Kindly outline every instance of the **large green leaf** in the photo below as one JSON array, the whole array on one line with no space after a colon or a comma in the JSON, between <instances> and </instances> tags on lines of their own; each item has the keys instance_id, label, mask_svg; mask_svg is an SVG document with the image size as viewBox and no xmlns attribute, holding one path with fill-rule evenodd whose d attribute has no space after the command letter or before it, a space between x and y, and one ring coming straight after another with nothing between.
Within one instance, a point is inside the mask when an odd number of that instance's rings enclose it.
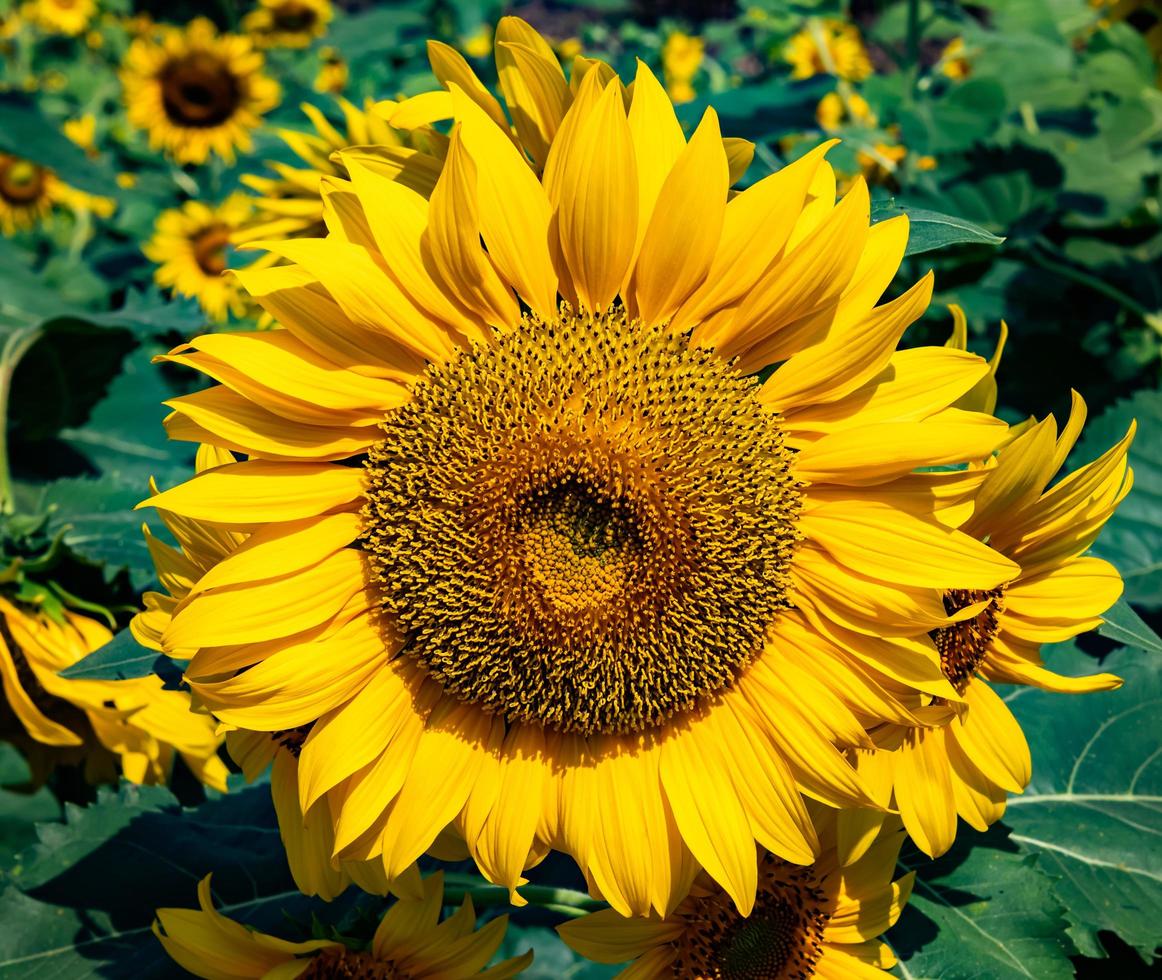
<instances>
[{"instance_id":1,"label":"large green leaf","mask_svg":"<svg viewBox=\"0 0 1162 980\"><path fill-rule=\"evenodd\" d=\"M102 791L96 803L86 808L67 806L65 822L40 825L39 842L22 854L20 862L0 876L0 979L49 976L61 980L102 975L137 978L172 977L177 973L149 929L156 907L196 907L196 882L212 871L215 899L234 918L285 934L288 914L305 924L313 911L332 919L343 911L343 902L328 909L299 895L291 879L275 823L269 788L263 784L207 802L195 810L181 809L167 789L124 787L118 792Z\"/></svg>"},{"instance_id":2,"label":"large green leaf","mask_svg":"<svg viewBox=\"0 0 1162 980\"><path fill-rule=\"evenodd\" d=\"M963 826L952 850L934 863L909 845L901 856L901 867L918 872L912 897L896 927L887 936L900 958L897 974L909 980L1009 980L1013 978L1052 980L1074 976L1069 958L1075 951L1066 931L1067 925L1060 902L1052 895L1053 884L1036 858L1021 854L1000 826L981 836Z\"/></svg>"},{"instance_id":3,"label":"large green leaf","mask_svg":"<svg viewBox=\"0 0 1162 980\"><path fill-rule=\"evenodd\" d=\"M1131 420L1137 419L1138 431L1129 457L1134 471L1134 488L1108 523L1093 549L1094 553L1111 561L1121 572L1126 585L1125 598L1147 610L1162 608L1162 392L1143 390L1111 407L1090 423L1071 460L1075 466L1095 458L1124 435Z\"/></svg>"},{"instance_id":4,"label":"large green leaf","mask_svg":"<svg viewBox=\"0 0 1162 980\"><path fill-rule=\"evenodd\" d=\"M1005 240L965 219L924 209L907 206L894 201L878 204L872 209L871 220L875 223L903 214L909 217L909 238L904 255L913 255L940 249L950 245L970 243L975 244L999 245Z\"/></svg>"},{"instance_id":5,"label":"large green leaf","mask_svg":"<svg viewBox=\"0 0 1162 980\"><path fill-rule=\"evenodd\" d=\"M110 642L89 654L73 665L60 672L60 676L70 679L103 680L120 680L141 677L154 673L163 674L174 669L168 657L139 644L129 629L123 629Z\"/></svg>"},{"instance_id":6,"label":"large green leaf","mask_svg":"<svg viewBox=\"0 0 1162 980\"><path fill-rule=\"evenodd\" d=\"M0 93L0 149L53 169L65 182L90 193L116 197L120 191L112 174L106 166L90 159L83 150L64 136L59 127L41 113L35 102L28 97L17 93Z\"/></svg>"},{"instance_id":7,"label":"large green leaf","mask_svg":"<svg viewBox=\"0 0 1162 980\"><path fill-rule=\"evenodd\" d=\"M1011 798L1004 821L1012 828L1012 838L1024 851L1036 854L1041 867L1058 878L1053 891L1066 910L1071 936L1084 956L1098 957L1106 955L1097 934L1108 929L1149 958L1158 946L1162 913L1162 818L1162 657L1121 647L1100 666L1125 678L1125 686L1117 691L1069 697L1021 687L1005 698L1027 734L1034 761L1033 779L1023 796ZM1076 675L1094 672L1094 660L1073 647L1063 644L1046 652L1050 668L1063 674Z\"/></svg>"},{"instance_id":8,"label":"large green leaf","mask_svg":"<svg viewBox=\"0 0 1162 980\"><path fill-rule=\"evenodd\" d=\"M0 744L0 870L10 865L13 855L36 840L35 822L57 819L61 807L46 787L32 793L23 790L29 779L29 769L16 748L6 744Z\"/></svg>"}]
</instances>

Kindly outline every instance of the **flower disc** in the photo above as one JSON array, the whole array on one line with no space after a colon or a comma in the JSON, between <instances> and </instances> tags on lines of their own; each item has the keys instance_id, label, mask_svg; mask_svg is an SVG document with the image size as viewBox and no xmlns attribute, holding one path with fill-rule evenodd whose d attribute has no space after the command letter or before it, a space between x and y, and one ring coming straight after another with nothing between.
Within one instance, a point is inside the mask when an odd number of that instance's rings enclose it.
<instances>
[{"instance_id":1,"label":"flower disc","mask_svg":"<svg viewBox=\"0 0 1162 980\"><path fill-rule=\"evenodd\" d=\"M652 727L725 686L756 655L775 616L785 606L799 495L776 417L757 403L758 382L661 327L647 328L621 314L574 316L566 310L555 324L526 319L494 346L477 348L425 373L409 404L388 415L383 439L369 454L368 548L386 607L410 638L407 650L457 696L513 720L536 720L560 731L619 733Z\"/></svg>"}]
</instances>

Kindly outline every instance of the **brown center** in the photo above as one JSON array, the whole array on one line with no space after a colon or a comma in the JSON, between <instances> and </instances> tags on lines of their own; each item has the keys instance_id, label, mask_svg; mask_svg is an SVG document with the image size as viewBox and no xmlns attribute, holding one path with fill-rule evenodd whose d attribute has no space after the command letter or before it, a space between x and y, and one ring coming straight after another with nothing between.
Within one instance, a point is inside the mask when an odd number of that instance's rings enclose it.
<instances>
[{"instance_id":1,"label":"brown center","mask_svg":"<svg viewBox=\"0 0 1162 980\"><path fill-rule=\"evenodd\" d=\"M35 163L15 157L7 156L0 156L0 196L7 202L14 205L27 205L39 200L44 191L47 180L47 171Z\"/></svg>"},{"instance_id":2,"label":"brown center","mask_svg":"<svg viewBox=\"0 0 1162 980\"><path fill-rule=\"evenodd\" d=\"M273 10L273 19L276 29L292 33L304 32L310 30L315 24L317 20L317 11L308 5L289 0Z\"/></svg>"},{"instance_id":3,"label":"brown center","mask_svg":"<svg viewBox=\"0 0 1162 980\"><path fill-rule=\"evenodd\" d=\"M192 245L194 257L200 269L208 276L219 276L226 268L226 247L230 239L230 230L225 225L212 225L199 232L193 240Z\"/></svg>"},{"instance_id":4,"label":"brown center","mask_svg":"<svg viewBox=\"0 0 1162 980\"><path fill-rule=\"evenodd\" d=\"M163 104L166 115L176 125L195 128L208 128L220 125L232 117L241 102L241 92L238 80L225 63L208 53L196 52L168 63L160 74Z\"/></svg>"},{"instance_id":5,"label":"brown center","mask_svg":"<svg viewBox=\"0 0 1162 980\"><path fill-rule=\"evenodd\" d=\"M822 951L823 933L829 919L828 904L811 868L800 867L766 854L760 865L760 880L754 908L749 918L740 916L731 899L721 893L696 900L695 908L685 916L692 925L677 942L678 956L674 963L674 980L795 980L811 976Z\"/></svg>"},{"instance_id":6,"label":"brown center","mask_svg":"<svg viewBox=\"0 0 1162 980\"><path fill-rule=\"evenodd\" d=\"M943 601L946 612L951 615L978 603L985 602L985 607L974 616L936 630L930 634L939 653L943 672L953 686L962 692L969 679L986 659L990 643L999 631L1001 614L1004 608L1003 587L991 590L950 590L944 594Z\"/></svg>"},{"instance_id":7,"label":"brown center","mask_svg":"<svg viewBox=\"0 0 1162 980\"><path fill-rule=\"evenodd\" d=\"M352 951L342 946L335 946L323 950L311 958L305 970L298 974L298 980L405 980L403 974L389 961L378 959L369 953Z\"/></svg>"},{"instance_id":8,"label":"brown center","mask_svg":"<svg viewBox=\"0 0 1162 980\"><path fill-rule=\"evenodd\" d=\"M276 744L290 752L295 758L299 757L306 739L312 729L312 724L306 724L297 728L271 732L271 738Z\"/></svg>"}]
</instances>

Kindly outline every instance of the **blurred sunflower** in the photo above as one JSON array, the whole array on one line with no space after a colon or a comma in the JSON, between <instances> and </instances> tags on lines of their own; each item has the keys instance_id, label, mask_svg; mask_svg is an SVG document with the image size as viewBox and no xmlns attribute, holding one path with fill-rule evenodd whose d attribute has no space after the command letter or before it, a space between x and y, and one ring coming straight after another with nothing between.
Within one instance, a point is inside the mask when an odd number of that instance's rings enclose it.
<instances>
[{"instance_id":1,"label":"blurred sunflower","mask_svg":"<svg viewBox=\"0 0 1162 980\"><path fill-rule=\"evenodd\" d=\"M347 85L349 78L349 70L346 62L342 57L338 50L332 47L324 47L319 54L320 62L318 72L313 83L314 91L339 95Z\"/></svg>"},{"instance_id":2,"label":"blurred sunflower","mask_svg":"<svg viewBox=\"0 0 1162 980\"><path fill-rule=\"evenodd\" d=\"M803 29L791 38L785 50L785 60L792 65L792 78L803 79L826 73L850 81L862 81L874 72L858 28L853 24L835 19L810 18Z\"/></svg>"},{"instance_id":3,"label":"blurred sunflower","mask_svg":"<svg viewBox=\"0 0 1162 980\"><path fill-rule=\"evenodd\" d=\"M159 285L171 289L179 295L196 298L208 317L222 323L230 316L243 316L253 305L235 280L224 274L227 268L227 252L232 236L245 222L253 211L247 195L236 193L219 205L211 206L199 201L188 201L179 208L164 211L157 217L153 237L143 245L143 253L157 265L153 277Z\"/></svg>"},{"instance_id":4,"label":"blurred sunflower","mask_svg":"<svg viewBox=\"0 0 1162 980\"><path fill-rule=\"evenodd\" d=\"M89 194L72 187L60 180L52 170L37 163L8 154L0 153L0 232L8 236L40 226L51 216L56 206L64 207L75 212L90 211L100 217L107 217L113 213L116 204L112 199Z\"/></svg>"},{"instance_id":5,"label":"blurred sunflower","mask_svg":"<svg viewBox=\"0 0 1162 980\"><path fill-rule=\"evenodd\" d=\"M231 162L238 148L248 153L252 148L251 131L261 124L261 117L279 102L279 85L263 73L263 57L248 38L229 34L219 35L211 21L199 17L183 28L163 27L158 34L138 37L127 50L121 73L129 122L148 133L151 148L167 150L178 162L200 164L213 152Z\"/></svg>"},{"instance_id":6,"label":"blurred sunflower","mask_svg":"<svg viewBox=\"0 0 1162 980\"><path fill-rule=\"evenodd\" d=\"M189 693L165 689L158 676L118 681L74 680L59 677L60 672L111 640L112 634L97 621L66 609L54 614L27 604L0 598L0 676L4 697L0 704L0 736L18 746L28 759L34 784L41 784L56 766L81 764L88 782L115 782L119 772L135 783L165 783L177 754L181 756L200 782L225 792L227 771L216 750L222 741L210 716L191 714Z\"/></svg>"},{"instance_id":7,"label":"blurred sunflower","mask_svg":"<svg viewBox=\"0 0 1162 980\"><path fill-rule=\"evenodd\" d=\"M295 729L278 732L247 732L234 729L226 733L226 749L251 783L270 767L272 796L290 869L299 890L329 902L354 882L367 893L386 894L389 884L382 861L333 861L334 830L331 822L319 807L304 814L299 801L297 760L308 729ZM203 583L202 576L246 545L248 534L202 524L162 511L158 513L178 544L178 550L157 539L145 525L143 529L159 579L168 592L146 592L143 611L132 620L130 630L142 646L161 651L161 639L177 607L194 591L214 584L212 578ZM202 445L197 452L197 472L237 461L230 452ZM415 891L405 880L394 885L416 898Z\"/></svg>"},{"instance_id":8,"label":"blurred sunflower","mask_svg":"<svg viewBox=\"0 0 1162 980\"><path fill-rule=\"evenodd\" d=\"M937 66L940 72L947 77L954 80L962 80L968 78L971 73L971 64L966 55L966 48L963 38L957 37L948 42L941 53Z\"/></svg>"},{"instance_id":9,"label":"blurred sunflower","mask_svg":"<svg viewBox=\"0 0 1162 980\"><path fill-rule=\"evenodd\" d=\"M76 37L84 32L97 11L97 0L32 0L21 8L22 16L46 32Z\"/></svg>"},{"instance_id":10,"label":"blurred sunflower","mask_svg":"<svg viewBox=\"0 0 1162 980\"><path fill-rule=\"evenodd\" d=\"M259 5L242 19L242 30L261 48L304 48L327 33L327 26L334 16L331 0L259 0Z\"/></svg>"},{"instance_id":11,"label":"blurred sunflower","mask_svg":"<svg viewBox=\"0 0 1162 980\"><path fill-rule=\"evenodd\" d=\"M345 118L342 127L336 127L317 107L304 103L301 107L314 127L314 133L285 129L279 130L279 135L305 166L294 166L270 160L266 165L277 176L243 175L241 181L257 194L252 217L234 237L236 243L265 239L322 236L326 230L323 222L322 181L327 176L346 177L345 165L334 157L337 151L354 146L374 147L375 154L405 148L405 138L374 111L361 110L345 99L337 99L337 104Z\"/></svg>"},{"instance_id":12,"label":"blurred sunflower","mask_svg":"<svg viewBox=\"0 0 1162 980\"><path fill-rule=\"evenodd\" d=\"M419 896L400 895L381 920L368 950L357 950L327 939L294 943L255 931L222 915L213 906L209 875L197 887L201 910L159 909L152 929L172 959L191 974L212 980L228 977L232 980L273 980L345 978L394 978L454 980L478 976L491 980L504 980L521 972L533 959L532 951L485 968L503 942L508 916L494 917L478 930L471 899L466 896L460 908L442 923L443 875L439 872L423 880ZM410 875L419 878L413 867Z\"/></svg>"},{"instance_id":13,"label":"blurred sunflower","mask_svg":"<svg viewBox=\"0 0 1162 980\"><path fill-rule=\"evenodd\" d=\"M163 647L197 652L186 673L200 700L226 724L269 733L312 725L298 758L303 811L326 797L340 858L381 858L398 875L452 823L486 877L513 890L549 847L572 853L598 892L623 914L673 911L701 864L746 914L757 889L756 841L786 861L812 863L818 843L800 791L837 806L871 804L841 748L869 745L866 723L914 723L921 692L956 699L926 632L949 622L937 589L995 589L1018 572L1004 556L940 522L942 507L975 488L975 474L913 471L988 456L1008 431L991 416L949 408L989 371L982 358L942 347L895 351L901 333L928 306L931 276L877 307L905 252L906 220L869 224L869 197L862 181L839 203L824 146L730 199L729 157L711 109L687 143L661 83L640 63L630 99L608 66L575 59L576 92L547 44L520 20L498 24L496 52L517 132L465 63L432 44L434 68L455 121L446 159L429 197L341 152L350 179L328 178L323 210L329 237L269 244L291 266L238 272L247 289L285 330L203 336L167 355L223 383L170 402L169 434L245 453L250 459L210 470L145 502L192 520L253 529L247 554L223 560L164 628Z\"/></svg>"},{"instance_id":14,"label":"blurred sunflower","mask_svg":"<svg viewBox=\"0 0 1162 980\"><path fill-rule=\"evenodd\" d=\"M868 126L875 126L878 120L866 99L857 92L848 91L843 93L835 92L827 93L820 101L816 110L816 119L819 125L824 131L833 132L839 129L845 122Z\"/></svg>"},{"instance_id":15,"label":"blurred sunflower","mask_svg":"<svg viewBox=\"0 0 1162 980\"><path fill-rule=\"evenodd\" d=\"M704 42L702 38L675 31L668 36L661 50L664 79L669 96L676 104L691 101L697 96L692 83L701 66L704 55Z\"/></svg>"},{"instance_id":16,"label":"blurred sunflower","mask_svg":"<svg viewBox=\"0 0 1162 980\"><path fill-rule=\"evenodd\" d=\"M560 925L558 931L568 946L592 961L614 964L635 961L618 975L636 980L703 980L707 978L831 978L837 980L883 977L897 961L888 947L877 938L895 924L910 896L914 872L891 881L904 835L892 817L860 858L844 868L836 852L835 818L824 816L820 819L821 854L810 867L797 867L766 853L760 857L759 886L755 907L749 917L741 917L722 890L704 876L695 883L688 898L667 919L629 920L608 909Z\"/></svg>"}]
</instances>

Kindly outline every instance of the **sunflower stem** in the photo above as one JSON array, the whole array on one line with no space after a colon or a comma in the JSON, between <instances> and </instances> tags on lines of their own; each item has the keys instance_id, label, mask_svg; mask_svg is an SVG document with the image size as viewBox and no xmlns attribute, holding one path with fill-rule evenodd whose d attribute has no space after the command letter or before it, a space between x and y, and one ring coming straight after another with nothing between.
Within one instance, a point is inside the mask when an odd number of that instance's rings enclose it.
<instances>
[{"instance_id":1,"label":"sunflower stem","mask_svg":"<svg viewBox=\"0 0 1162 980\"><path fill-rule=\"evenodd\" d=\"M572 918L577 918L605 907L604 903L593 899L583 892L571 889L534 885L525 885L520 887L520 894L529 904ZM471 898L475 907L504 907L510 904L509 891L505 887L491 884L472 874L445 873L445 904L457 904L466 896Z\"/></svg>"},{"instance_id":2,"label":"sunflower stem","mask_svg":"<svg viewBox=\"0 0 1162 980\"><path fill-rule=\"evenodd\" d=\"M8 419L12 380L16 367L27 352L42 336L42 329L38 326L14 330L5 339L0 354L0 514L7 515L15 512L15 503L8 447Z\"/></svg>"}]
</instances>

